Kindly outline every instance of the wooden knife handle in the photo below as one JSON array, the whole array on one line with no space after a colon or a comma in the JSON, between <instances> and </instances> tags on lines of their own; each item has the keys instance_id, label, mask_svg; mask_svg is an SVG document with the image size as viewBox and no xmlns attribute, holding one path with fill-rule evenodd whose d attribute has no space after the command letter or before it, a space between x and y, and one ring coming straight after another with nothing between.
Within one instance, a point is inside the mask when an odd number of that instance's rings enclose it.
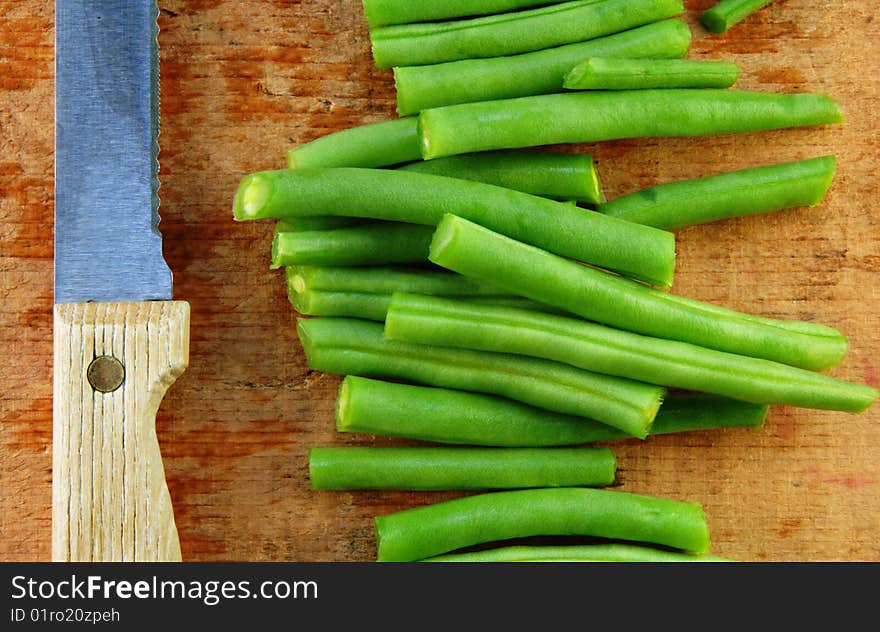
<instances>
[{"instance_id":1,"label":"wooden knife handle","mask_svg":"<svg viewBox=\"0 0 880 632\"><path fill-rule=\"evenodd\" d=\"M187 302L167 301L163 302L60 304L54 309L53 489L52 557L56 561L180 561L180 547L155 429L155 416L165 392L189 364L189 306Z\"/></svg>"}]
</instances>

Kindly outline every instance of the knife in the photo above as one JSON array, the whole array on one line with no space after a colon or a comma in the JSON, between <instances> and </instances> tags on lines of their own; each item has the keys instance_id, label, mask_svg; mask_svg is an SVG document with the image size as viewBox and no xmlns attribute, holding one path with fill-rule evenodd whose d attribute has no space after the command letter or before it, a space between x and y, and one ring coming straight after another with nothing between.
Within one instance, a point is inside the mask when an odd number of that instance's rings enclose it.
<instances>
[{"instance_id":1,"label":"knife","mask_svg":"<svg viewBox=\"0 0 880 632\"><path fill-rule=\"evenodd\" d=\"M52 556L55 561L178 561L182 556L155 429L155 416L165 391L189 364L189 304L172 300L172 273L163 258L158 211L158 11L156 0L56 0L55 306L54 327Z\"/></svg>"}]
</instances>

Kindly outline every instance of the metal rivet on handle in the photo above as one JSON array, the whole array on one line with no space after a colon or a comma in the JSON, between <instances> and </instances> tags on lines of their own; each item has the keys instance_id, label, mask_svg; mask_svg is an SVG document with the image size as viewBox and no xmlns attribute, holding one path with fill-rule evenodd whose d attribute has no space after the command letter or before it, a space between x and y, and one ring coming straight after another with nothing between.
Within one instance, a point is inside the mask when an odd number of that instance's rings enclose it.
<instances>
[{"instance_id":1,"label":"metal rivet on handle","mask_svg":"<svg viewBox=\"0 0 880 632\"><path fill-rule=\"evenodd\" d=\"M125 377L125 370L123 364L118 360L111 356L99 356L92 361L87 370L87 378L90 384L95 390L105 393L113 392L121 386Z\"/></svg>"}]
</instances>

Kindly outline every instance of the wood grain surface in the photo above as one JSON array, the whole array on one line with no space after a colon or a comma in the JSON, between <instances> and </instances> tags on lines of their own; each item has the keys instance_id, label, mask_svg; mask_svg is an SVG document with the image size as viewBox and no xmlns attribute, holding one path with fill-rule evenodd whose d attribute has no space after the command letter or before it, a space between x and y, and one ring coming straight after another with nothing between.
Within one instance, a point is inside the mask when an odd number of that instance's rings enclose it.
<instances>
[{"instance_id":1,"label":"wood grain surface","mask_svg":"<svg viewBox=\"0 0 880 632\"><path fill-rule=\"evenodd\" d=\"M335 130L392 117L395 102L390 72L373 69L361 4L355 0L161 0L161 208L165 255L175 275L175 298L191 302L191 366L170 389L157 415L158 432L184 560L371 560L375 555L373 516L454 496L450 493L316 492L309 490L306 453L309 446L401 443L381 438L337 435L334 430L333 403L339 377L308 371L297 341L281 273L268 271L271 223L233 224L230 205L239 178L249 171L282 167L286 149ZM689 59L727 59L743 66L740 88L782 92L824 91L838 98L848 116L846 126L698 139L643 139L577 147L594 154L609 198L657 183L832 153L840 159L838 175L824 205L680 230L675 293L766 316L811 320L840 328L852 342L848 356L832 375L878 386L880 233L877 213L878 131L880 20L875 2L856 0L779 0L722 36L710 36L695 19L713 0L686 1L694 41ZM880 405L861 415L774 407L764 429L709 432L616 442L623 490L702 502L708 517L715 554L741 560L880 560ZM47 560L51 542L53 104L53 3L40 0L0 0L0 560Z\"/></svg>"}]
</instances>

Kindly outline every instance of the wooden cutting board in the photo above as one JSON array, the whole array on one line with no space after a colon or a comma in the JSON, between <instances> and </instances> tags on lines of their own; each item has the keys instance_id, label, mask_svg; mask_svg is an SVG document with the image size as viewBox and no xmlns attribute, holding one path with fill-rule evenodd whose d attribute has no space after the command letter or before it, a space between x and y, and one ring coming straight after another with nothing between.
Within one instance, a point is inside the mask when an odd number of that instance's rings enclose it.
<instances>
[{"instance_id":1,"label":"wooden cutting board","mask_svg":"<svg viewBox=\"0 0 880 632\"><path fill-rule=\"evenodd\" d=\"M357 0L168 0L160 2L162 115L161 210L166 257L175 274L175 296L192 305L191 366L166 397L158 416L158 431L185 560L371 560L375 555L373 516L455 496L451 493L313 492L308 486L306 453L310 445L399 445L383 438L340 436L334 432L333 405L339 377L312 372L304 364L281 274L268 270L271 223L233 224L231 198L241 176L250 171L282 167L286 149L333 131L392 117L395 108L391 73L373 69L366 26ZM877 386L880 243L877 214L878 128L880 24L875 3L858 0L779 0L722 36L710 36L695 18L712 0L686 1L694 36L690 59L727 59L743 66L740 88L782 92L823 91L838 99L848 115L846 126L698 139L644 139L577 147L595 156L609 198L658 183L831 153L839 157L839 172L825 204L818 206L680 230L675 293L766 316L811 320L840 328L851 340L850 354L832 375ZM702 502L709 520L715 554L741 560L880 560L880 404L861 415L775 407L762 430L737 429L616 442L623 490ZM53 144L53 3L36 0L0 0L0 560L46 560L50 554Z\"/></svg>"}]
</instances>

